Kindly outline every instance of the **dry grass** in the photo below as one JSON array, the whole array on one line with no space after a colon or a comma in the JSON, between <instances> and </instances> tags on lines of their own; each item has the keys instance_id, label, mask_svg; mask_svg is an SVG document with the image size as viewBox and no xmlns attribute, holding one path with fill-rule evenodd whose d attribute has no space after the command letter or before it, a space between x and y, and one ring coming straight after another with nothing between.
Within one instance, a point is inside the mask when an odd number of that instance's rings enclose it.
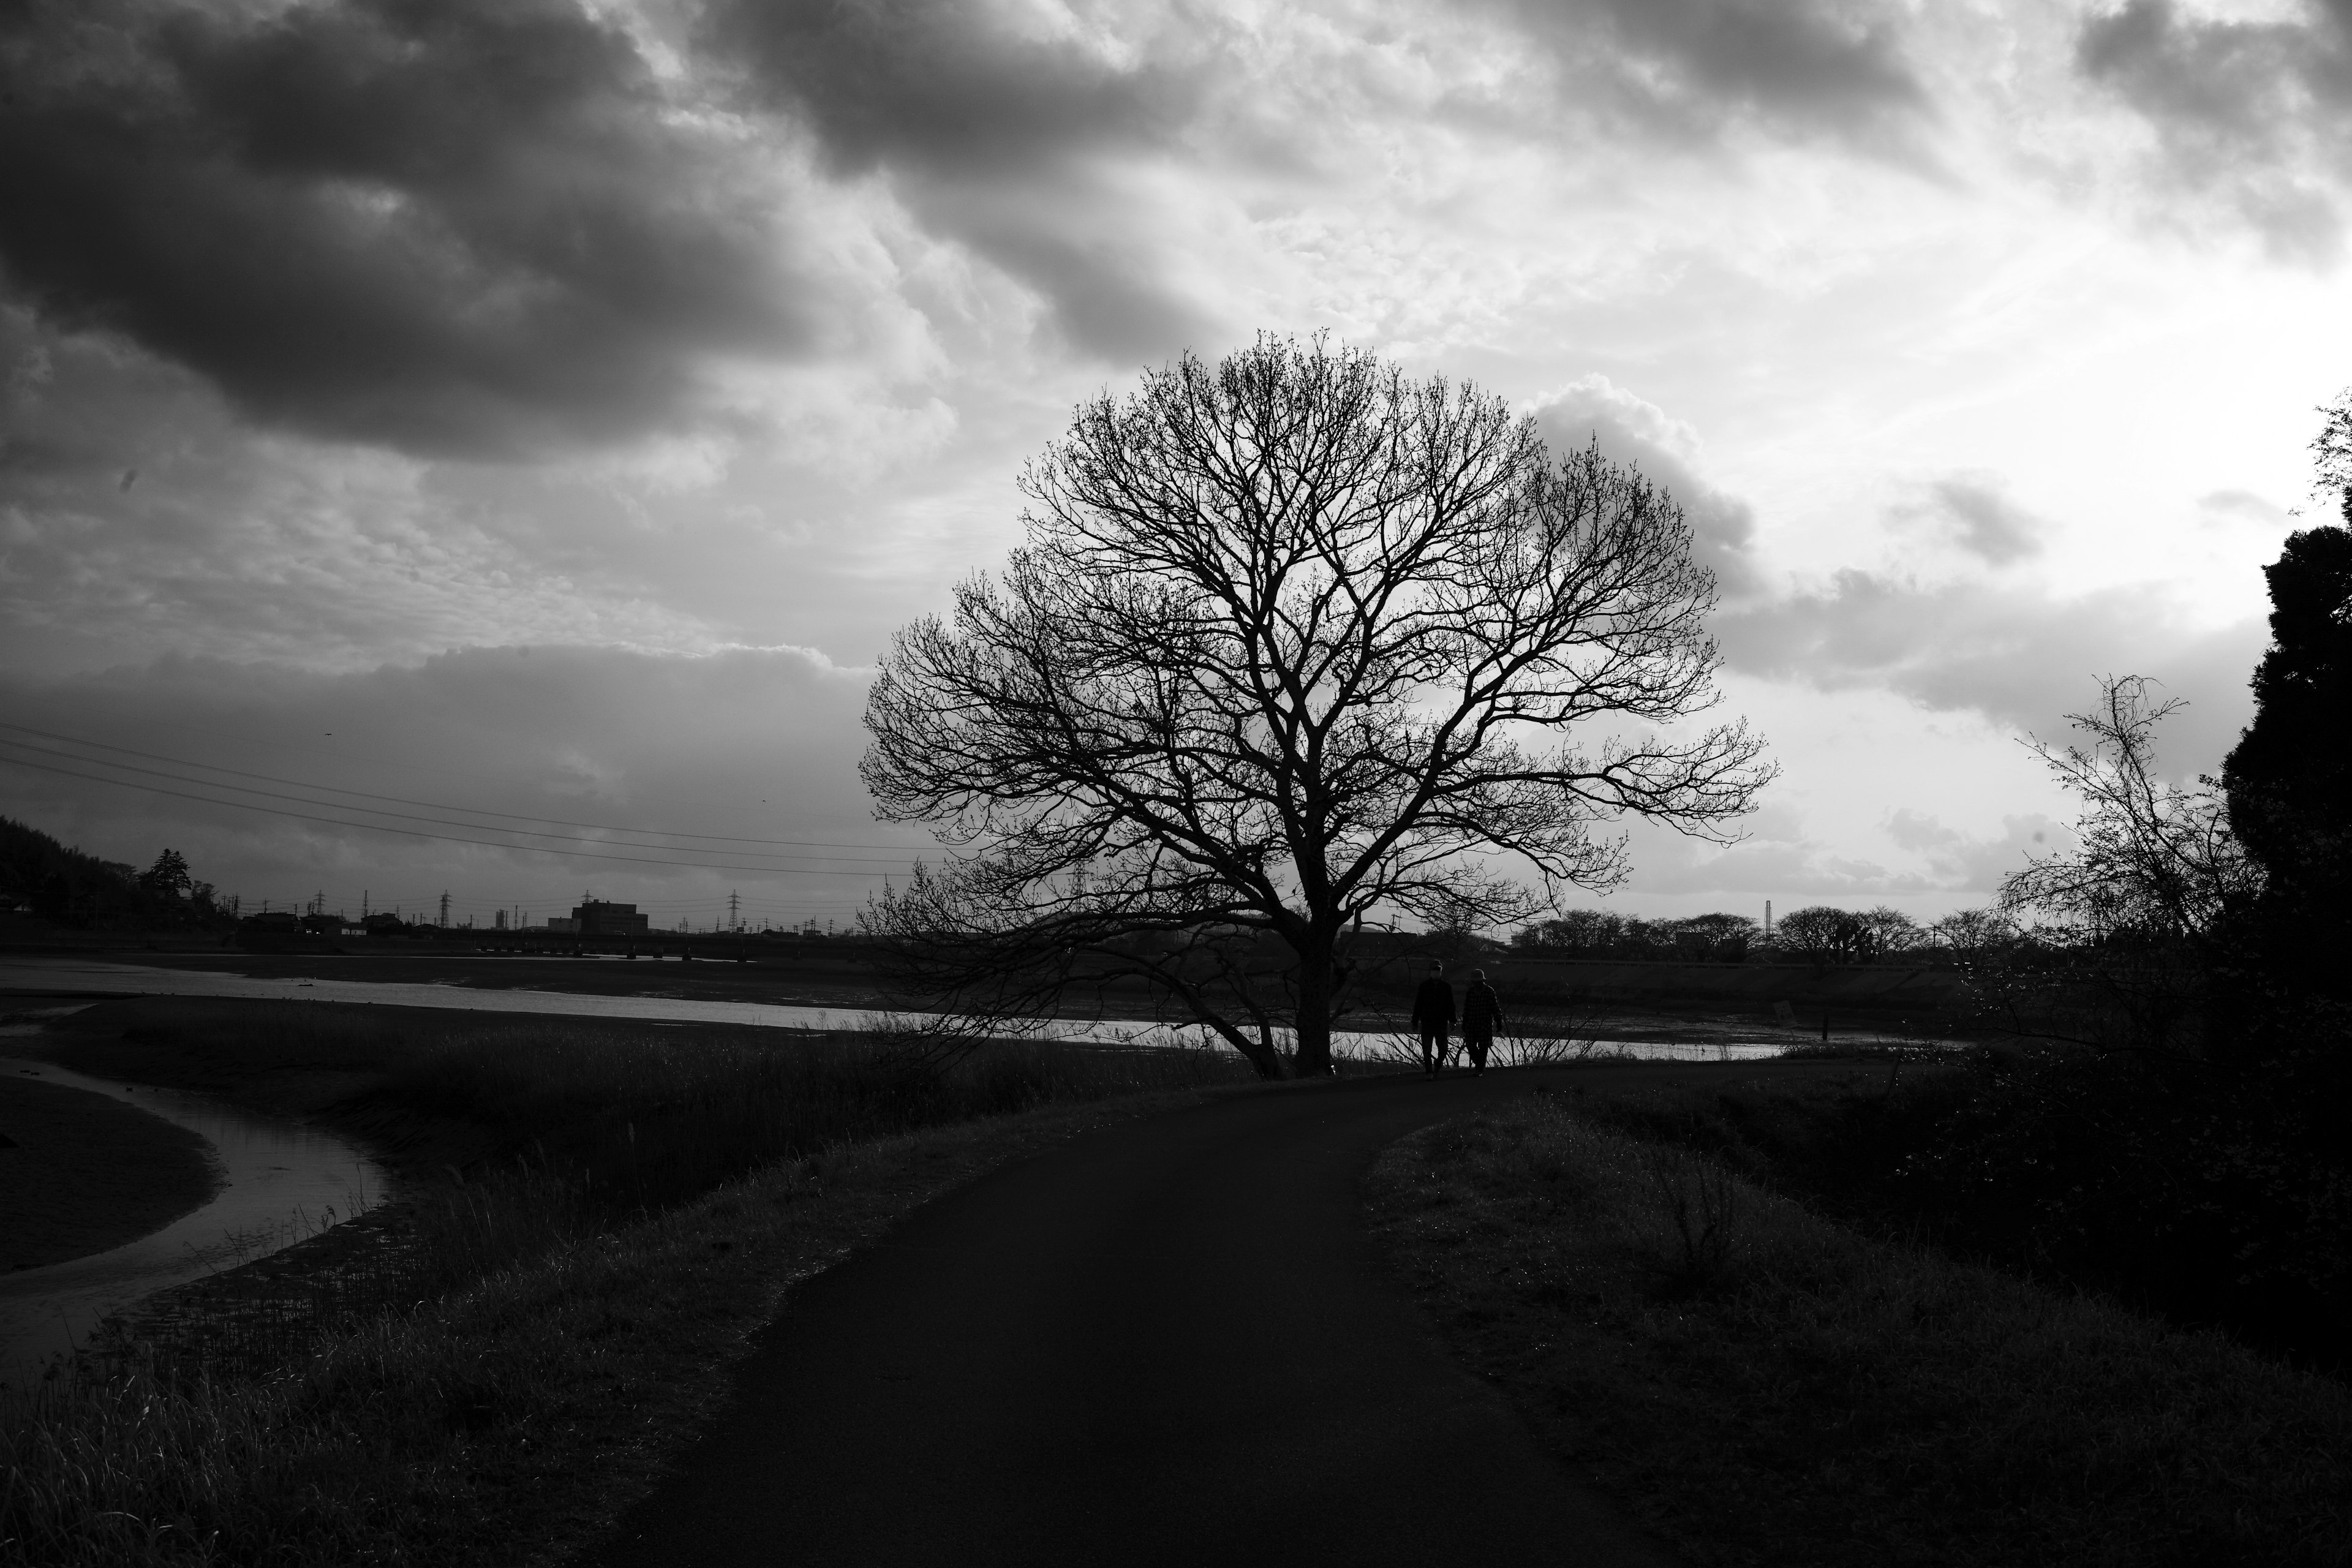
<instances>
[{"instance_id":1,"label":"dry grass","mask_svg":"<svg viewBox=\"0 0 2352 1568\"><path fill-rule=\"evenodd\" d=\"M128 1365L97 1380L58 1380L18 1397L0 1427L0 1562L53 1568L140 1568L150 1563L528 1565L563 1561L643 1492L727 1391L729 1370L791 1285L872 1238L911 1208L993 1166L1107 1121L1191 1097L1169 1095L1087 1107L1062 1107L856 1145L772 1168L658 1217L567 1242L438 1299L374 1314L352 1331L319 1334L265 1377L188 1377Z\"/></svg>"},{"instance_id":2,"label":"dry grass","mask_svg":"<svg viewBox=\"0 0 2352 1568\"><path fill-rule=\"evenodd\" d=\"M314 1010L259 1032L244 1058L228 1016L211 1015L192 1043L218 1085L234 1086L240 1070L339 1074L341 1117L399 1130L415 1151L478 1151L470 1163L417 1184L372 1244L329 1231L304 1267L260 1266L198 1286L177 1311L155 1313L61 1376L0 1396L0 1564L121 1568L169 1563L505 1565L561 1561L636 1497L726 1389L727 1370L788 1289L930 1197L999 1163L1121 1115L1182 1101L1247 1075L1231 1053L1118 1051L1008 1044L910 1072L887 1040L643 1037L535 1023L421 1042L385 1040L378 1024Z\"/></svg>"},{"instance_id":3,"label":"dry grass","mask_svg":"<svg viewBox=\"0 0 2352 1568\"><path fill-rule=\"evenodd\" d=\"M1544 1097L1416 1134L1385 1153L1369 1187L1381 1235L1459 1353L1505 1386L1568 1461L1622 1497L1696 1561L1712 1563L2273 1565L2352 1563L2352 1390L2270 1362L2217 1334L2178 1331L2096 1299L2063 1295L1926 1250L1863 1238L1735 1176L1703 1155L1640 1142L1579 1119L1559 1097Z\"/></svg>"}]
</instances>

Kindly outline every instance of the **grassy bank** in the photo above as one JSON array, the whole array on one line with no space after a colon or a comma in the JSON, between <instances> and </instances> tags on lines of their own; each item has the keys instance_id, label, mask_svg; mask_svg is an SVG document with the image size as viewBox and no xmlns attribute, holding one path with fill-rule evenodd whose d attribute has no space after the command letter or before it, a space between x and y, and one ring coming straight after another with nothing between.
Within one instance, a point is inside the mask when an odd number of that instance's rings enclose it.
<instances>
[{"instance_id":1,"label":"grassy bank","mask_svg":"<svg viewBox=\"0 0 2352 1568\"><path fill-rule=\"evenodd\" d=\"M410 1187L373 1246L326 1252L316 1268L249 1271L264 1283L240 1295L236 1275L198 1287L199 1310L160 1313L73 1374L11 1397L0 1418L0 1562L52 1564L234 1563L513 1563L559 1561L635 1496L725 1388L726 1369L787 1288L921 1202L991 1166L1109 1118L1240 1081L1247 1069L1229 1053L1156 1053L1008 1043L944 1063L884 1036L814 1038L756 1031L581 1026L566 1021L390 1016L382 1009L240 1005L194 1009L142 1005L81 1020L54 1048L76 1064L301 1110L375 1138L402 1162Z\"/></svg>"},{"instance_id":2,"label":"grassy bank","mask_svg":"<svg viewBox=\"0 0 2352 1568\"><path fill-rule=\"evenodd\" d=\"M356 1005L149 998L105 1004L75 1016L29 1050L88 1073L195 1090L331 1126L373 1148L416 1186L444 1176L471 1190L527 1174L527 1184L562 1184L572 1201L602 1212L629 1213L685 1200L766 1163L835 1146L1043 1104L1243 1079L1242 1064L1229 1052L1139 1051L1045 1042L1003 1041L944 1056L931 1042L870 1029L815 1034L743 1026L508 1016Z\"/></svg>"},{"instance_id":3,"label":"grassy bank","mask_svg":"<svg viewBox=\"0 0 2352 1568\"><path fill-rule=\"evenodd\" d=\"M1868 1233L1916 1237L2057 1287L2099 1291L2188 1326L2221 1326L2252 1345L2341 1373L2352 1334L2352 1173L2343 1155L2344 1072L2277 1075L2203 1063L2048 1048L1980 1049L1910 1060L1894 1051L1840 1078L1691 1083L1596 1099L1593 1114L1640 1139L1681 1143Z\"/></svg>"},{"instance_id":4,"label":"grassy bank","mask_svg":"<svg viewBox=\"0 0 2352 1568\"><path fill-rule=\"evenodd\" d=\"M1379 1234L1459 1355L1504 1386L1557 1450L1703 1563L2338 1564L2352 1561L2352 1394L2339 1383L2273 1363L2217 1334L2177 1331L2095 1298L2072 1295L1832 1224L1685 1147L1641 1142L1579 1116L1562 1097L1537 1096L1518 1106L1426 1130L1387 1152L1367 1185Z\"/></svg>"}]
</instances>

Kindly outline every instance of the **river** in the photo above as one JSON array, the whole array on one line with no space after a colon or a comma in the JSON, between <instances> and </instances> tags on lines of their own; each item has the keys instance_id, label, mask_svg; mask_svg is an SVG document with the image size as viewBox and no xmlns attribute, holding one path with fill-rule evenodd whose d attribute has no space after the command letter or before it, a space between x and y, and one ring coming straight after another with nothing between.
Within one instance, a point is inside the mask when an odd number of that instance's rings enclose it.
<instances>
[{"instance_id":1,"label":"river","mask_svg":"<svg viewBox=\"0 0 2352 1568\"><path fill-rule=\"evenodd\" d=\"M855 1028L883 1018L923 1016L856 1009L647 995L620 996L524 989L485 989L446 984L264 977L75 959L0 958L0 990L89 994L165 995L336 1002L507 1013L636 1019L651 1022L705 1022L807 1030ZM1104 1044L1165 1045L1213 1043L1207 1030L1141 1020L1042 1020L1038 1030L1051 1037ZM1781 1054L1784 1043L1595 1039L1586 1044L1593 1053L1644 1059L1702 1061L1759 1059ZM1335 1031L1334 1048L1342 1055L1377 1056L1401 1040L1395 1032Z\"/></svg>"}]
</instances>

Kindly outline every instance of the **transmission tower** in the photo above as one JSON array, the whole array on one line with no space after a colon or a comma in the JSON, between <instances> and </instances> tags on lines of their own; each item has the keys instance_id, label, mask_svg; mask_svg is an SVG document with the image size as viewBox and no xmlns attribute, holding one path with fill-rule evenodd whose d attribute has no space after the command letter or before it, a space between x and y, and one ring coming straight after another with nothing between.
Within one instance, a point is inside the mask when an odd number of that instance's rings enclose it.
<instances>
[{"instance_id":1,"label":"transmission tower","mask_svg":"<svg viewBox=\"0 0 2352 1568\"><path fill-rule=\"evenodd\" d=\"M730 890L729 900L729 926L731 931L740 932L741 929L740 915L740 892Z\"/></svg>"},{"instance_id":2,"label":"transmission tower","mask_svg":"<svg viewBox=\"0 0 2352 1568\"><path fill-rule=\"evenodd\" d=\"M449 921L449 910L450 894L446 890L439 896L439 913L438 925L443 928L447 928Z\"/></svg>"}]
</instances>

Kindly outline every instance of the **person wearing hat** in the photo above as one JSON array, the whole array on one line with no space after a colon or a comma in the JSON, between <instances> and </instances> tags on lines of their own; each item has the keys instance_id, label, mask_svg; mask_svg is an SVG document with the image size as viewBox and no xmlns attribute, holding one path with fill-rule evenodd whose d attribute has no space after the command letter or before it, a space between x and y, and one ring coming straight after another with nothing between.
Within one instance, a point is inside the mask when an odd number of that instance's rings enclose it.
<instances>
[{"instance_id":1,"label":"person wearing hat","mask_svg":"<svg viewBox=\"0 0 2352 1568\"><path fill-rule=\"evenodd\" d=\"M1496 994L1486 980L1483 969L1474 969L1462 1000L1461 1023L1463 1041L1477 1076L1484 1073L1496 1026L1504 1022Z\"/></svg>"},{"instance_id":2,"label":"person wearing hat","mask_svg":"<svg viewBox=\"0 0 2352 1568\"><path fill-rule=\"evenodd\" d=\"M1427 977L1417 989L1411 1020L1420 1037L1423 1066L1426 1076L1436 1077L1444 1065L1448 1051L1447 1035L1455 1013L1453 989L1444 979L1443 963L1432 962Z\"/></svg>"}]
</instances>

